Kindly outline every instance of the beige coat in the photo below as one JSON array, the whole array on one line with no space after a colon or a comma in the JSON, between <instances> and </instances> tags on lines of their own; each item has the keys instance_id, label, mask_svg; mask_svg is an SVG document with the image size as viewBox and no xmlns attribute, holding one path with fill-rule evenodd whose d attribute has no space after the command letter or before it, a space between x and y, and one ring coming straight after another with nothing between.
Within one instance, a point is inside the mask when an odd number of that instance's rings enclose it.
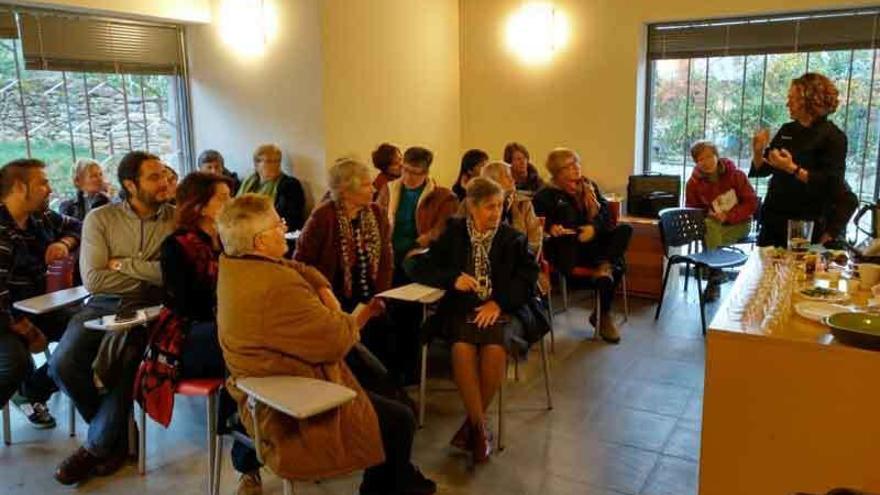
<instances>
[{"instance_id":1,"label":"beige coat","mask_svg":"<svg viewBox=\"0 0 880 495\"><path fill-rule=\"evenodd\" d=\"M259 409L258 419L261 430L264 461L271 470L282 477L295 480L310 480L340 475L381 463L384 459L377 417L370 401L344 362L344 357L357 339L359 331L354 318L346 313L329 309L319 299L316 289L331 285L316 269L297 262L277 261L251 256L236 258L222 256L219 269L217 317L220 341L230 373L229 392L238 404L243 423L251 436L253 421L246 405L246 395L234 386L237 378L279 375L298 376L326 380L349 387L358 393L354 400L332 411L301 421L267 408Z\"/></svg>"}]
</instances>

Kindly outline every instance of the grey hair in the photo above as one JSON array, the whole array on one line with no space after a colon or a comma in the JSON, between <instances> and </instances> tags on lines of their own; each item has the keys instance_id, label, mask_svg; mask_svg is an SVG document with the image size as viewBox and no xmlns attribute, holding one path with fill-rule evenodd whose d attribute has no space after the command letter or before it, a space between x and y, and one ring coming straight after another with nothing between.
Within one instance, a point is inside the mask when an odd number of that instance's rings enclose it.
<instances>
[{"instance_id":1,"label":"grey hair","mask_svg":"<svg viewBox=\"0 0 880 495\"><path fill-rule=\"evenodd\" d=\"M223 209L217 221L219 235L222 241L225 253L230 256L239 256L254 252L254 239L256 235L268 228L272 220L270 215L274 208L271 198L264 195L249 193L236 198L227 204Z\"/></svg>"},{"instance_id":2,"label":"grey hair","mask_svg":"<svg viewBox=\"0 0 880 495\"><path fill-rule=\"evenodd\" d=\"M500 182L502 176L511 174L511 165L503 161L492 161L484 166L481 171L481 176L492 180L496 182Z\"/></svg>"},{"instance_id":3,"label":"grey hair","mask_svg":"<svg viewBox=\"0 0 880 495\"><path fill-rule=\"evenodd\" d=\"M471 179L466 186L466 199L469 206L478 206L482 204L487 200L495 196L503 196L504 192L501 186L496 181L481 176Z\"/></svg>"},{"instance_id":4,"label":"grey hair","mask_svg":"<svg viewBox=\"0 0 880 495\"><path fill-rule=\"evenodd\" d=\"M332 165L328 171L328 184L331 197L334 201L338 201L343 192L351 192L362 186L363 179L370 183L370 168L365 164L351 158L340 158Z\"/></svg>"}]
</instances>

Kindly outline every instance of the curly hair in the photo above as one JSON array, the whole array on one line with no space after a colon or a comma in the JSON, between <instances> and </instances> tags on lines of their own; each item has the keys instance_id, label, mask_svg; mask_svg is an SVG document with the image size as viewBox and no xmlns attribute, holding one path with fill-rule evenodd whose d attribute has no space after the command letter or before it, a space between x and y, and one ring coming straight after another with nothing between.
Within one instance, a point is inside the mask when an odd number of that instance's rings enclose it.
<instances>
[{"instance_id":1,"label":"curly hair","mask_svg":"<svg viewBox=\"0 0 880 495\"><path fill-rule=\"evenodd\" d=\"M837 110L839 103L839 92L832 81L822 74L808 72L797 78L792 80L792 86L797 87L800 93L805 112L813 118L823 117L832 114Z\"/></svg>"}]
</instances>

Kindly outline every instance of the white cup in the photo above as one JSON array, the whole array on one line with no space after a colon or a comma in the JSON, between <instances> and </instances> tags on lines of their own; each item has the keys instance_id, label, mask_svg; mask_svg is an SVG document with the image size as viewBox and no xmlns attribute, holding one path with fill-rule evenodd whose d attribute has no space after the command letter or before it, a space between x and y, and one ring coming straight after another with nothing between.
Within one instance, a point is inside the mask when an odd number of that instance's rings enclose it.
<instances>
[{"instance_id":1,"label":"white cup","mask_svg":"<svg viewBox=\"0 0 880 495\"><path fill-rule=\"evenodd\" d=\"M857 265L863 287L872 287L880 282L880 265L872 263L861 263Z\"/></svg>"}]
</instances>

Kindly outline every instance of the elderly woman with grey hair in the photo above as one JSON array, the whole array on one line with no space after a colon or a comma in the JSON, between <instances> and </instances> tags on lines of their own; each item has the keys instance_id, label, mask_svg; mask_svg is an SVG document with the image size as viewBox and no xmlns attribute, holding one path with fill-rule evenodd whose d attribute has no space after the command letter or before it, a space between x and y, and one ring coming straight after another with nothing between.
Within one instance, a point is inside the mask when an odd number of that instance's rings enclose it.
<instances>
[{"instance_id":1,"label":"elderly woman with grey hair","mask_svg":"<svg viewBox=\"0 0 880 495\"><path fill-rule=\"evenodd\" d=\"M425 332L429 337L438 336L452 342L452 359L453 377L467 412L467 419L451 441L453 446L470 451L476 463L486 462L492 450L492 441L486 425L486 411L503 380L508 352L524 349L527 344L539 340L549 329L546 320L536 313L535 290L539 270L535 258L529 251L526 237L501 220L505 194L498 184L484 177L477 177L468 182L466 197L467 211L465 216L449 219L443 234L431 244L427 253L412 257L404 264L414 281L447 290L435 315L426 322Z\"/></svg>"}]
</instances>

